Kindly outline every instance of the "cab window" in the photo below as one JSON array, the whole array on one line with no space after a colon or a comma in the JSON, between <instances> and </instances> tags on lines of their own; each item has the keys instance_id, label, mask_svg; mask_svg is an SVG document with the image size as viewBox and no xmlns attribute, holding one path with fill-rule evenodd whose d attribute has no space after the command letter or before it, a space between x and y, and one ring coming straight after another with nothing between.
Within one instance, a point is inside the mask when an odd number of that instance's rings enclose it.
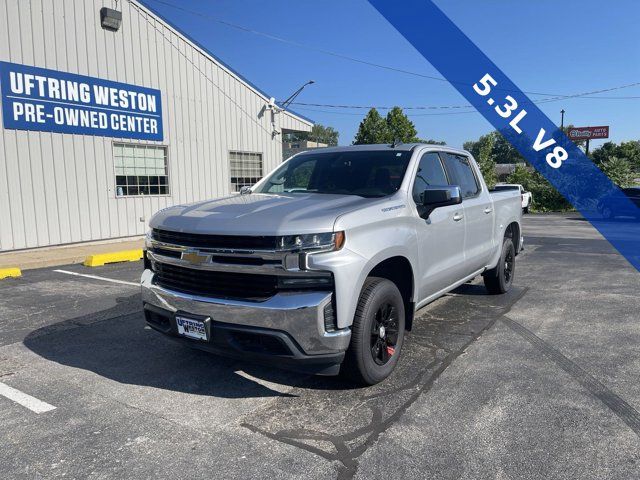
<instances>
[{"instance_id":1,"label":"cab window","mask_svg":"<svg viewBox=\"0 0 640 480\"><path fill-rule=\"evenodd\" d=\"M448 181L442 164L439 155L435 152L430 152L423 155L420 160L414 182L412 194L415 202L420 206L423 202L423 196L424 192L428 186L439 185L448 185Z\"/></svg>"},{"instance_id":2,"label":"cab window","mask_svg":"<svg viewBox=\"0 0 640 480\"><path fill-rule=\"evenodd\" d=\"M480 192L480 187L470 164L469 160L466 156L454 154L446 152L441 152L446 169L450 179L450 184L459 186L463 199L475 196Z\"/></svg>"}]
</instances>

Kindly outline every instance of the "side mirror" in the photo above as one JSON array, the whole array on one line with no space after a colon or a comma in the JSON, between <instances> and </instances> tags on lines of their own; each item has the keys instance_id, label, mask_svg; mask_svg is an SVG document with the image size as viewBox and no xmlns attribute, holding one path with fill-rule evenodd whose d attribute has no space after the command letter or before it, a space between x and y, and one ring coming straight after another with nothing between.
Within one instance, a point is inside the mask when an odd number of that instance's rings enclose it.
<instances>
[{"instance_id":1,"label":"side mirror","mask_svg":"<svg viewBox=\"0 0 640 480\"><path fill-rule=\"evenodd\" d=\"M428 218L432 211L438 208L451 205L462 204L462 197L459 186L446 186L430 186L422 193L422 207L419 209L421 218Z\"/></svg>"},{"instance_id":2,"label":"side mirror","mask_svg":"<svg viewBox=\"0 0 640 480\"><path fill-rule=\"evenodd\" d=\"M242 186L240 190L240 195L244 195L251 194L252 192L250 187L248 186Z\"/></svg>"}]
</instances>

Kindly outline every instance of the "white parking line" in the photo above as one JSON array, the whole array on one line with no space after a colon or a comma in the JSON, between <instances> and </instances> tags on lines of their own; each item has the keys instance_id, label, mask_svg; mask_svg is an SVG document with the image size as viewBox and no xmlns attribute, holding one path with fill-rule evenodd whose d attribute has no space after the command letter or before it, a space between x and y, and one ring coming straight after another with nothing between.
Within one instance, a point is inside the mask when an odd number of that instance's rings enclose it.
<instances>
[{"instance_id":1,"label":"white parking line","mask_svg":"<svg viewBox=\"0 0 640 480\"><path fill-rule=\"evenodd\" d=\"M100 280L104 281L109 282L128 285L139 287L140 285L139 283L131 282L120 280L103 277L93 275L85 274L63 270L54 270L55 272L60 273L77 276Z\"/></svg>"},{"instance_id":2,"label":"white parking line","mask_svg":"<svg viewBox=\"0 0 640 480\"><path fill-rule=\"evenodd\" d=\"M47 412L56 409L56 407L24 393L5 384L0 381L0 395L1 395L21 405L38 414Z\"/></svg>"}]
</instances>

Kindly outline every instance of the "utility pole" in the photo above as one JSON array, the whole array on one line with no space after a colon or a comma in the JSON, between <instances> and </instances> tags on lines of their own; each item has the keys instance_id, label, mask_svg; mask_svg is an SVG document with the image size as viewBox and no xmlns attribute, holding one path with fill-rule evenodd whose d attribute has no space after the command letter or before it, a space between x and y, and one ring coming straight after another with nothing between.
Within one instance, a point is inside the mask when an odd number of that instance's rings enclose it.
<instances>
[{"instance_id":1,"label":"utility pole","mask_svg":"<svg viewBox=\"0 0 640 480\"><path fill-rule=\"evenodd\" d=\"M563 109L560 111L561 115L561 127L560 127L563 132L564 130L564 118L565 110Z\"/></svg>"}]
</instances>

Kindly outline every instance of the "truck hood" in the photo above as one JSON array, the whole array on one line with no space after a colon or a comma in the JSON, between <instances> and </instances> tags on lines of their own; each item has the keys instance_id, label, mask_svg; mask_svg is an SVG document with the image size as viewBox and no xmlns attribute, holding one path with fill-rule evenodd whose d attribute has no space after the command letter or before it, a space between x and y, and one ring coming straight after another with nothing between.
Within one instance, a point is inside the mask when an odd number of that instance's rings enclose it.
<instances>
[{"instance_id":1,"label":"truck hood","mask_svg":"<svg viewBox=\"0 0 640 480\"><path fill-rule=\"evenodd\" d=\"M382 200L349 195L307 194L254 194L234 195L229 197L167 208L156 213L150 221L150 228L161 228L173 231L194 233L232 235L286 235L312 233L320 233L332 231L337 217L343 214Z\"/></svg>"}]
</instances>

